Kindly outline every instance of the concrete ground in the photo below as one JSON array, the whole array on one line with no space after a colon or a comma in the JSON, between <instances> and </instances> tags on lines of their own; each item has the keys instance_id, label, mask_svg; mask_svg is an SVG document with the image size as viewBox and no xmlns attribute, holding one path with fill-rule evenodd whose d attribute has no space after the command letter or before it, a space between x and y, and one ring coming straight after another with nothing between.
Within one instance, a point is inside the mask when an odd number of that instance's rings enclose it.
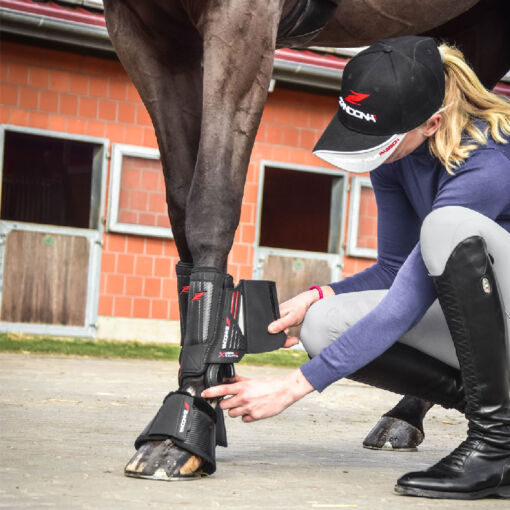
<instances>
[{"instance_id":1,"label":"concrete ground","mask_svg":"<svg viewBox=\"0 0 510 510\"><path fill-rule=\"evenodd\" d=\"M361 441L381 415L397 401L397 396L345 380L335 384L322 393L310 395L277 417L253 424L227 418L230 448L217 448L218 468L214 476L197 481L174 483L133 479L123 477L123 466L132 454L134 438L156 411L165 393L174 387L177 369L176 362L82 358L2 353L0 357L0 452L0 509L131 509L164 508L241 510L246 509L409 509L509 509L510 503L497 499L468 502L401 497L392 492L396 479L407 471L424 468L445 455L461 441L465 432L465 421L459 413L433 408L426 420L427 438L417 453L380 452L362 449ZM238 372L247 376L266 376L283 374L285 369L242 366Z\"/></svg>"}]
</instances>

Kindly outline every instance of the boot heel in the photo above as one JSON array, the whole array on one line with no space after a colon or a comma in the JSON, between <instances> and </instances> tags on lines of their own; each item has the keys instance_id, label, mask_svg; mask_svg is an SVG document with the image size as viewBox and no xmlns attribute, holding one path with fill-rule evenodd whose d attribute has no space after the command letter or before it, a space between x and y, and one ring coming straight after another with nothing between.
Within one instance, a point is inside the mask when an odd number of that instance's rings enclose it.
<instances>
[{"instance_id":1,"label":"boot heel","mask_svg":"<svg viewBox=\"0 0 510 510\"><path fill-rule=\"evenodd\" d=\"M510 499L510 487L508 484L507 486L501 487L496 491L496 495L502 498L509 499Z\"/></svg>"}]
</instances>

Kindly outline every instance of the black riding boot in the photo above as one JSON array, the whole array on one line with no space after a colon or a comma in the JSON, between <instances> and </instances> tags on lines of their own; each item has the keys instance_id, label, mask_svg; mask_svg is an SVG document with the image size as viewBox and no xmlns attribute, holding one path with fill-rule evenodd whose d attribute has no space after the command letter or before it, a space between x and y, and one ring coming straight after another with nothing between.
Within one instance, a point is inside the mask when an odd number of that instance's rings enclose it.
<instances>
[{"instance_id":1,"label":"black riding boot","mask_svg":"<svg viewBox=\"0 0 510 510\"><path fill-rule=\"evenodd\" d=\"M377 358L348 377L350 379L377 387L385 390L404 395L411 395L440 405L448 409L454 408L464 413L464 393L461 381L460 372L456 369L412 347L397 342Z\"/></svg>"},{"instance_id":2,"label":"black riding boot","mask_svg":"<svg viewBox=\"0 0 510 510\"><path fill-rule=\"evenodd\" d=\"M181 333L181 346L186 334L186 328L188 304L188 298L190 286L190 279L194 264L180 261L176 265L177 286L179 305ZM219 406L215 406L216 420L216 446L228 447L227 436L223 411Z\"/></svg>"},{"instance_id":3,"label":"black riding boot","mask_svg":"<svg viewBox=\"0 0 510 510\"><path fill-rule=\"evenodd\" d=\"M466 417L468 421L468 438L449 455L426 471L409 473L398 480L396 491L405 495L458 499L476 499L491 496L510 497L510 425L509 366L506 345L506 324L504 311L489 256L482 238L474 235L457 245L450 257L441 276L433 277L439 300L447 321L458 356L466 395Z\"/></svg>"}]
</instances>

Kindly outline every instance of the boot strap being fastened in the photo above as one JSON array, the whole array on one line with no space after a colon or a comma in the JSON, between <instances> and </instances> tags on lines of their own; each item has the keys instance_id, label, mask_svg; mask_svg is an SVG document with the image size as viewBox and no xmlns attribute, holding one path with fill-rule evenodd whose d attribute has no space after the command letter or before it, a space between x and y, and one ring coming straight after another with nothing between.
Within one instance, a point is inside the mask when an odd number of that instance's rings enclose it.
<instances>
[{"instance_id":1,"label":"boot strap being fastened","mask_svg":"<svg viewBox=\"0 0 510 510\"><path fill-rule=\"evenodd\" d=\"M230 363L240 361L244 354L267 352L281 348L285 342L286 336L284 332L273 334L269 333L267 328L270 323L279 318L279 314L275 283L271 281L241 280L237 288L227 290L224 309L215 343L208 352L208 363Z\"/></svg>"},{"instance_id":2,"label":"boot strap being fastened","mask_svg":"<svg viewBox=\"0 0 510 510\"><path fill-rule=\"evenodd\" d=\"M216 416L215 410L204 399L182 392L171 392L165 398L162 406L150 424L135 441L136 450L147 441L158 441L170 439L178 446L203 459L204 461L203 471L210 475L216 470L215 451L215 438Z\"/></svg>"},{"instance_id":3,"label":"boot strap being fastened","mask_svg":"<svg viewBox=\"0 0 510 510\"><path fill-rule=\"evenodd\" d=\"M230 364L239 362L245 354L267 352L281 348L285 344L286 336L284 332L272 334L267 331L268 324L279 318L279 313L275 282L269 281L241 280L237 288L225 288L223 304L218 311L217 325L211 342L188 345L184 345L181 357L181 377L201 375L212 365L223 364ZM215 381L213 377L208 377L208 385L220 384L221 380Z\"/></svg>"}]
</instances>

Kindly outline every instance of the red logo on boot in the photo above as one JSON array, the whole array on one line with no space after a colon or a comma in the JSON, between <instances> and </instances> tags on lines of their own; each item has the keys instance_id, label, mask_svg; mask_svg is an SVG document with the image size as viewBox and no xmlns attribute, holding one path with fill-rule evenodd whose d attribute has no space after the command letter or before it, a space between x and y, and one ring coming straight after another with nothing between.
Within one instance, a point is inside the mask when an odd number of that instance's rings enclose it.
<instances>
[{"instance_id":1,"label":"red logo on boot","mask_svg":"<svg viewBox=\"0 0 510 510\"><path fill-rule=\"evenodd\" d=\"M181 293L188 293L190 288L189 286L185 286L181 289Z\"/></svg>"},{"instance_id":2,"label":"red logo on boot","mask_svg":"<svg viewBox=\"0 0 510 510\"><path fill-rule=\"evenodd\" d=\"M192 301L197 301L201 299L204 296L205 292L198 292L193 296Z\"/></svg>"}]
</instances>

